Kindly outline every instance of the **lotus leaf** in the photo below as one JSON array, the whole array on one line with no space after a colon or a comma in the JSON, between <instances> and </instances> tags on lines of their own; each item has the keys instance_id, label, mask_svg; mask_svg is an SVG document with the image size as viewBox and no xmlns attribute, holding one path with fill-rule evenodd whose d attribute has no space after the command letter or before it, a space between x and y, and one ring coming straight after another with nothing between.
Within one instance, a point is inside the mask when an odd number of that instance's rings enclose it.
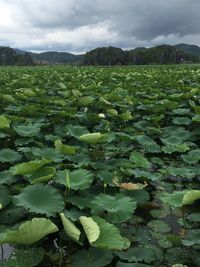
<instances>
[{"instance_id":1,"label":"lotus leaf","mask_svg":"<svg viewBox=\"0 0 200 267\"><path fill-rule=\"evenodd\" d=\"M13 201L15 205L20 206L22 206L26 208L31 212L33 212L37 214L46 214L47 216L51 216L55 215L56 212L61 212L64 208L64 201L58 190L49 185L37 184L28 186L24 189L22 191L19 195L13 197Z\"/></svg>"},{"instance_id":2,"label":"lotus leaf","mask_svg":"<svg viewBox=\"0 0 200 267\"><path fill-rule=\"evenodd\" d=\"M43 160L36 160L22 163L15 165L11 169L12 173L16 175L22 175L31 174L38 170L39 169L46 164L50 162L50 161L46 159L41 159Z\"/></svg>"},{"instance_id":3,"label":"lotus leaf","mask_svg":"<svg viewBox=\"0 0 200 267\"><path fill-rule=\"evenodd\" d=\"M79 140L90 144L95 144L101 141L103 137L103 135L102 134L98 132L99 133L92 133L84 134L80 136L79 135Z\"/></svg>"},{"instance_id":4,"label":"lotus leaf","mask_svg":"<svg viewBox=\"0 0 200 267\"><path fill-rule=\"evenodd\" d=\"M126 239L122 237L118 229L113 225L107 222L103 219L99 217L95 216L96 217L92 217L92 218L97 224L100 230L100 235L98 239L94 242L91 244L95 247L104 249L115 250L122 250L127 248L130 246L130 242L126 240Z\"/></svg>"},{"instance_id":5,"label":"lotus leaf","mask_svg":"<svg viewBox=\"0 0 200 267\"><path fill-rule=\"evenodd\" d=\"M26 245L30 245L35 243L47 235L53 233L57 232L58 230L57 226L49 220L45 218L34 218L30 221L28 221L24 223L19 226L19 229L12 231L10 231L6 232L5 237L0 242L3 243L21 244Z\"/></svg>"},{"instance_id":6,"label":"lotus leaf","mask_svg":"<svg viewBox=\"0 0 200 267\"><path fill-rule=\"evenodd\" d=\"M5 116L1 115L0 116L0 129L3 129L10 128L10 122L9 121Z\"/></svg>"},{"instance_id":7,"label":"lotus leaf","mask_svg":"<svg viewBox=\"0 0 200 267\"><path fill-rule=\"evenodd\" d=\"M99 238L100 234L100 230L98 225L93 219L89 217L81 216L79 219L82 225L89 242L91 245Z\"/></svg>"},{"instance_id":8,"label":"lotus leaf","mask_svg":"<svg viewBox=\"0 0 200 267\"><path fill-rule=\"evenodd\" d=\"M60 215L64 228L66 234L73 240L77 242L79 242L80 237L81 233L79 229L66 217L65 217L64 213L60 213Z\"/></svg>"}]
</instances>

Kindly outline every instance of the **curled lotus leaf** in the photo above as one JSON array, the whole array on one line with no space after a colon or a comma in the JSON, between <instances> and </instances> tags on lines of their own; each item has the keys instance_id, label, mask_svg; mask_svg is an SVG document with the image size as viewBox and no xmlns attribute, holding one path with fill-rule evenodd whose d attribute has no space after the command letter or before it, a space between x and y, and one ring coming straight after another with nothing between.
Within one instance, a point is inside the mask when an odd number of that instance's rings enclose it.
<instances>
[{"instance_id":1,"label":"curled lotus leaf","mask_svg":"<svg viewBox=\"0 0 200 267\"><path fill-rule=\"evenodd\" d=\"M81 233L79 229L63 214L65 213L60 213L60 215L64 228L66 234L73 240L79 243L79 241Z\"/></svg>"},{"instance_id":2,"label":"curled lotus leaf","mask_svg":"<svg viewBox=\"0 0 200 267\"><path fill-rule=\"evenodd\" d=\"M44 159L40 160L36 160L22 163L16 165L11 168L12 173L16 175L22 175L31 174L39 169L46 164L50 162L50 160Z\"/></svg>"},{"instance_id":3,"label":"curled lotus leaf","mask_svg":"<svg viewBox=\"0 0 200 267\"><path fill-rule=\"evenodd\" d=\"M88 239L90 244L91 244L97 240L99 238L100 234L100 230L98 225L91 217L81 216L79 219L82 225L86 235Z\"/></svg>"},{"instance_id":4,"label":"curled lotus leaf","mask_svg":"<svg viewBox=\"0 0 200 267\"><path fill-rule=\"evenodd\" d=\"M79 140L90 144L94 144L100 142L102 139L104 135L98 132L96 133L92 133L84 134L79 137Z\"/></svg>"},{"instance_id":5,"label":"curled lotus leaf","mask_svg":"<svg viewBox=\"0 0 200 267\"><path fill-rule=\"evenodd\" d=\"M28 221L20 225L18 229L16 230L9 231L5 233L3 240L0 241L0 243L8 243L15 244L30 245L35 243L47 235L58 231L58 227L48 219L44 218L34 218L30 221Z\"/></svg>"}]
</instances>

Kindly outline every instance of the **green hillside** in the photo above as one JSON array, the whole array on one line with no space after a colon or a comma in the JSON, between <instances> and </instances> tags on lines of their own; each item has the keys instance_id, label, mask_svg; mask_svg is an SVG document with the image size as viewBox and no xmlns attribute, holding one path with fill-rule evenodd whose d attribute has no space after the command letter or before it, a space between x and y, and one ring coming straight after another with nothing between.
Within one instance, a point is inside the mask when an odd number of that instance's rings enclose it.
<instances>
[{"instance_id":1,"label":"green hillside","mask_svg":"<svg viewBox=\"0 0 200 267\"><path fill-rule=\"evenodd\" d=\"M12 66L13 65L20 65L25 66L30 65L34 65L34 63L31 57L28 53L21 54L17 54L15 50L11 48L7 47L0 47L0 65Z\"/></svg>"},{"instance_id":2,"label":"green hillside","mask_svg":"<svg viewBox=\"0 0 200 267\"><path fill-rule=\"evenodd\" d=\"M195 45L183 44L179 44L175 46L180 49L181 49L181 50L191 54L199 58L200 60L200 47Z\"/></svg>"}]
</instances>

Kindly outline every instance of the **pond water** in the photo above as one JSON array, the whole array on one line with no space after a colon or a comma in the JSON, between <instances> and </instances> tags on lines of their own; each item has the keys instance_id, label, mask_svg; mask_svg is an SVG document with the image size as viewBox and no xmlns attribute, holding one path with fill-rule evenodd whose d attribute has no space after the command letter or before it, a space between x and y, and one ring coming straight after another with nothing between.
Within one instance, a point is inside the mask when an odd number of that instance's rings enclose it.
<instances>
[{"instance_id":1,"label":"pond water","mask_svg":"<svg viewBox=\"0 0 200 267\"><path fill-rule=\"evenodd\" d=\"M6 244L2 245L1 246L0 253L0 257L1 261L6 259L10 257L12 251L12 247L10 245Z\"/></svg>"}]
</instances>

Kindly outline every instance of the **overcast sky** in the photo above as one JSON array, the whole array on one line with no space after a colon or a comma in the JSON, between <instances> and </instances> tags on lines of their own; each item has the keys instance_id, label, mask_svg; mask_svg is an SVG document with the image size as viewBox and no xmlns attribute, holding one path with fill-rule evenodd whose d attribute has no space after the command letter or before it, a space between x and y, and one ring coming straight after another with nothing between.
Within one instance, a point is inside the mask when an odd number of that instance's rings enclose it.
<instances>
[{"instance_id":1,"label":"overcast sky","mask_svg":"<svg viewBox=\"0 0 200 267\"><path fill-rule=\"evenodd\" d=\"M100 46L115 46L128 49L140 46L151 46L165 43L172 44L176 44L181 42L200 45L200 0L99 0L0 0L0 46L8 46L21 49L35 51L45 51L49 50L66 51L80 53L94 48Z\"/></svg>"}]
</instances>

